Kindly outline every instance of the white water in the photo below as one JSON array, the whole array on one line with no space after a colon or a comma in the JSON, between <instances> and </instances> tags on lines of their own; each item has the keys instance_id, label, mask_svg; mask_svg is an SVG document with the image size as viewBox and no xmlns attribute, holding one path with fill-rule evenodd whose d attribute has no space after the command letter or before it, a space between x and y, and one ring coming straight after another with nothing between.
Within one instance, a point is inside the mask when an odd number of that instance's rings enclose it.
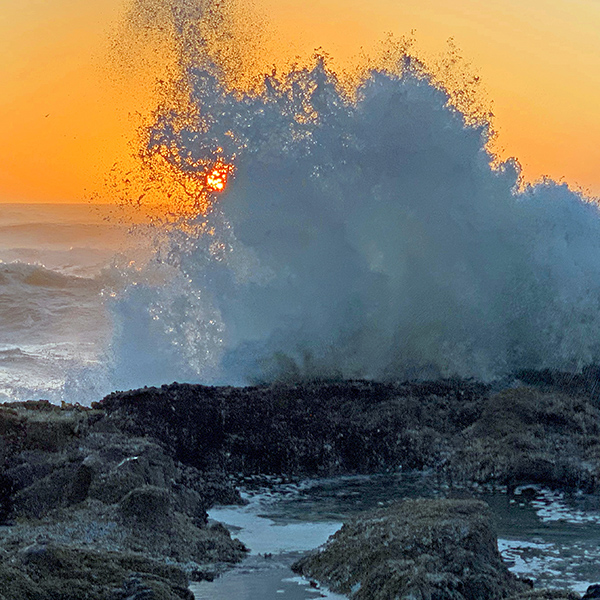
<instances>
[{"instance_id":1,"label":"white water","mask_svg":"<svg viewBox=\"0 0 600 600\"><path fill-rule=\"evenodd\" d=\"M122 224L111 218L114 208L94 205L20 205L2 204L0 208L0 401L46 398L56 402L63 400L86 402L99 399L109 384L103 374L113 332L113 321L105 301L112 292L122 288L127 272L120 265L149 253L140 247L148 243L129 233L130 224Z\"/></svg>"},{"instance_id":2,"label":"white water","mask_svg":"<svg viewBox=\"0 0 600 600\"><path fill-rule=\"evenodd\" d=\"M210 35L227 35L232 55L245 50L233 32L220 32L227 15L216 5L170 1L159 11L152 2L137 0L133 21L168 37L179 53L179 95L160 106L147 133L145 152L159 174L166 172L190 189L221 162L234 168L223 193L190 193L189 203L209 201L212 206L185 230L172 230L163 258L176 272L166 286L131 286L111 309L118 325L114 339L116 387L129 387L176 380L239 384L280 378L331 377L403 378L459 375L490 379L521 368L577 369L600 358L600 220L597 206L561 184L549 181L520 189L519 163L511 160L493 169L487 145L491 127L480 114L475 122L452 105L452 97L417 60L402 54L393 68L367 73L352 97L344 92L323 58L316 57L311 67L268 76L254 93L233 92L227 85L234 68L211 49Z\"/></svg>"}]
</instances>

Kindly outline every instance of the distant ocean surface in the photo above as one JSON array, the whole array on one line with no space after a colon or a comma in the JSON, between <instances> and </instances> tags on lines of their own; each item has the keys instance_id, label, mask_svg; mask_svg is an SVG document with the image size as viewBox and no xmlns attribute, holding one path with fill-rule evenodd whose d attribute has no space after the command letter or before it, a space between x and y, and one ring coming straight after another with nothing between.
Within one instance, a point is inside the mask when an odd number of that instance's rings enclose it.
<instances>
[{"instance_id":1,"label":"distant ocean surface","mask_svg":"<svg viewBox=\"0 0 600 600\"><path fill-rule=\"evenodd\" d=\"M113 208L99 205L48 205L1 204L0 209L0 401L9 401L45 398L55 401L77 401L76 382L88 368L96 365L105 358L111 338L111 319L104 302L104 296L120 284L114 267L131 249L136 240L128 232L129 226L112 217Z\"/></svg>"}]
</instances>

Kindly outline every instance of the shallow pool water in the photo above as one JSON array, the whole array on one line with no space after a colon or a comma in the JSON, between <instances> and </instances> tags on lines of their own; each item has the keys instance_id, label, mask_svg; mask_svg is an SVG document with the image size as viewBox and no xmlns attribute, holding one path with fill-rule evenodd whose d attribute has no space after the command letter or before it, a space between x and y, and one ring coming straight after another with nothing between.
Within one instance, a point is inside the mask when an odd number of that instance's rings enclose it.
<instances>
[{"instance_id":1,"label":"shallow pool water","mask_svg":"<svg viewBox=\"0 0 600 600\"><path fill-rule=\"evenodd\" d=\"M533 486L518 488L509 496L503 488L450 488L426 473L399 473L393 474L308 480L296 483L271 482L268 486L250 483L243 493L249 504L242 507L220 507L210 511L209 518L226 523L233 535L244 542L252 551L246 560L214 581L197 583L191 586L198 600L304 600L320 597L339 599L343 598L319 587L316 583L296 576L289 566L305 552L321 545L350 517L407 497L474 497L487 501L491 508L499 538L499 548L510 569L522 576L532 578L538 587L561 587L584 592L591 583L600 581L600 498L575 494L569 495Z\"/></svg>"}]
</instances>

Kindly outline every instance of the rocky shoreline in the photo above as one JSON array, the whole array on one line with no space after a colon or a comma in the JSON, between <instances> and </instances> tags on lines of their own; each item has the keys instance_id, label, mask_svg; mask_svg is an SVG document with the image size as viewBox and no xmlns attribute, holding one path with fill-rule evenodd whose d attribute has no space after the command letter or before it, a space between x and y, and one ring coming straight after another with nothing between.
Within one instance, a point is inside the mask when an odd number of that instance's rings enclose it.
<instances>
[{"instance_id":1,"label":"rocky shoreline","mask_svg":"<svg viewBox=\"0 0 600 600\"><path fill-rule=\"evenodd\" d=\"M513 487L526 483L538 483L554 488L596 491L600 484L600 404L587 394L520 386L493 393L490 387L472 381L447 380L422 383L392 384L356 381L234 388L218 388L181 384L111 394L95 406L105 411L106 419L128 435L153 437L170 447L179 461L199 469L246 475L262 473L302 476L328 476L413 469L431 469L452 483L493 483Z\"/></svg>"},{"instance_id":2,"label":"rocky shoreline","mask_svg":"<svg viewBox=\"0 0 600 600\"><path fill-rule=\"evenodd\" d=\"M0 425L2 432L3 483L2 506L4 526L0 527L0 598L120 600L125 599L159 598L169 600L194 598L188 590L189 579L211 579L229 564L241 560L247 550L220 525L207 526L206 508L213 504L242 502L239 494L223 474L198 471L173 459L168 449L149 437L125 436L106 420L104 412L71 406L56 407L44 402L0 406Z\"/></svg>"},{"instance_id":3,"label":"rocky shoreline","mask_svg":"<svg viewBox=\"0 0 600 600\"><path fill-rule=\"evenodd\" d=\"M480 483L514 486L535 483L553 488L598 491L600 480L600 406L585 378L570 387L544 378L542 387L514 387L498 392L478 382L453 380L396 384L361 381L315 382L239 388L179 384L114 393L89 408L73 405L55 406L43 401L0 405L0 585L0 598L126 600L191 598L187 582L211 578L244 556L246 550L223 526L206 523L208 507L242 502L234 482L248 476L274 474L293 477L369 474L402 469L429 469L450 485ZM343 546L353 526L364 532L371 514L359 522L347 525L315 560L330 561L324 570L308 560L297 568L359 600L406 596L401 585L389 596L369 592L368 581L405 581L411 572L415 581L426 581L427 568L436 580L459 581L462 576L439 557L410 566L399 545L392 554L405 566L388 570L371 556L367 562L375 569L350 585L330 576L353 560ZM377 517L385 532L397 527L402 511L423 514L422 526L438 532L449 549L462 545L441 535L449 509L422 501ZM465 581L420 598L573 598L578 596L523 589L523 583L494 588L494 593L465 592ZM485 531L485 550L502 580L513 581L491 550L485 506L459 511L463 529L477 522L476 531ZM374 549L373 528L369 533L364 545L354 543L354 559ZM434 556L424 548L421 555Z\"/></svg>"}]
</instances>

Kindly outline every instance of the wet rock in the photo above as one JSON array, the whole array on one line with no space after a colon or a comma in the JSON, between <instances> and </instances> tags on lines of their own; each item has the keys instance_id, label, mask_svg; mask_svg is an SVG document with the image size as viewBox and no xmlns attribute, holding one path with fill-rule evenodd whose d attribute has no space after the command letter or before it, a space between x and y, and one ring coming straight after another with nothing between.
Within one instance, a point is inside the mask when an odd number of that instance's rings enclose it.
<instances>
[{"instance_id":1,"label":"wet rock","mask_svg":"<svg viewBox=\"0 0 600 600\"><path fill-rule=\"evenodd\" d=\"M166 489L154 486L144 486L135 489L128 493L119 503L120 513L126 521L147 526L152 526L167 527L171 520L171 497L169 493Z\"/></svg>"},{"instance_id":2,"label":"wet rock","mask_svg":"<svg viewBox=\"0 0 600 600\"><path fill-rule=\"evenodd\" d=\"M132 438L124 439L122 435L102 435L95 438L94 443L103 442L99 449L92 448L88 460L93 456L97 459L95 465L96 476L90 486L89 493L90 497L98 499L108 504L119 502L125 495L134 489L147 485L159 487L170 487L172 480L178 476L178 470L172 458L158 445L148 440Z\"/></svg>"},{"instance_id":3,"label":"wet rock","mask_svg":"<svg viewBox=\"0 0 600 600\"><path fill-rule=\"evenodd\" d=\"M69 424L74 440L47 445L36 442L32 448L25 436L5 456L5 515L12 520L12 526L0 532L0 549L12 562L19 554L24 573L35 583L35 573L60 555L60 560L51 568L60 574L55 587L70 586L67 569L61 567L64 554L76 549L83 551L136 553L158 561L181 564L199 576L206 571L212 578L221 565L240 561L247 550L225 530L208 527L206 510L219 496L235 502L241 502L239 494L223 474L202 473L173 459L167 448L152 438L125 435L114 428L98 426L103 422L96 420L75 431ZM29 431L29 419L48 418L45 439L68 439L50 433L53 424L78 421L62 414L59 407L50 408L43 403L8 410L7 430ZM170 598L161 582L148 582L145 578L143 586L136 590L120 590L118 598L143 597ZM73 583L81 598L91 597ZM60 547L61 551L48 552L48 548ZM36 546L29 547L33 539L40 540ZM115 582L114 589L119 590L122 582ZM38 589L34 598L43 598ZM212 569L204 568L207 564L215 565Z\"/></svg>"},{"instance_id":4,"label":"wet rock","mask_svg":"<svg viewBox=\"0 0 600 600\"><path fill-rule=\"evenodd\" d=\"M138 555L121 552L101 552L49 544L37 544L24 549L18 556L17 568L0 568L0 582L4 573L13 580L8 589L15 588L23 595L6 596L12 598L30 598L38 600L82 600L113 600L131 598L149 598L165 600L190 600L194 597L189 593L187 576L180 568Z\"/></svg>"},{"instance_id":5,"label":"wet rock","mask_svg":"<svg viewBox=\"0 0 600 600\"><path fill-rule=\"evenodd\" d=\"M527 388L516 388L492 395L486 386L471 382L451 380L427 383L321 382L241 388L174 385L112 394L91 411L73 407L56 407L42 402L0 407L0 456L6 481L0 479L0 513L19 518L0 543L11 559L41 533L67 551L143 553L163 562L191 563L190 570L207 578L215 572L205 564L235 562L246 550L223 529L206 525L206 509L215 504L242 502L228 475L272 474L310 476L379 472L399 469L433 469L452 482L497 482L511 486L536 483L562 488L597 489L600 473L600 410L590 398ZM356 546L346 558L347 564L366 571L347 589L357 598L371 598L365 590L407 589L457 599L516 595L514 600L572 597L522 589L497 564L497 551L489 549L486 519L475 508L413 505L411 520L398 508L394 514L382 513L365 534L357 524ZM122 569L123 580L107 582L115 598L163 597L173 586L145 575L138 581L135 569ZM25 591L16 597L27 597L27 586L38 585L33 549L14 581ZM324 562L322 576L345 586L351 575ZM51 593L47 587L34 598L59 591L68 579L67 570L55 564L61 575ZM419 554L410 555L410 545L396 542L411 531ZM477 542L461 550L462 532ZM348 544L333 542L335 553L343 555ZM360 535L367 536L369 549L359 543ZM69 589L83 593L74 581ZM364 558L355 564L355 553Z\"/></svg>"},{"instance_id":6,"label":"wet rock","mask_svg":"<svg viewBox=\"0 0 600 600\"><path fill-rule=\"evenodd\" d=\"M179 384L111 394L99 404L106 412L106 420L128 435L149 436L172 448L176 459L199 470L243 474L281 474L293 476L326 476L403 469L434 469L451 483L495 483L509 486L538 483L555 488L594 491L600 484L600 407L588 397L522 387L491 394L489 387L469 381L446 380L434 382L394 384L361 381L319 382L237 388Z\"/></svg>"},{"instance_id":7,"label":"wet rock","mask_svg":"<svg viewBox=\"0 0 600 600\"><path fill-rule=\"evenodd\" d=\"M44 600L49 599L48 595L39 588L39 587L23 570L11 565L0 563L0 600Z\"/></svg>"},{"instance_id":8,"label":"wet rock","mask_svg":"<svg viewBox=\"0 0 600 600\"><path fill-rule=\"evenodd\" d=\"M12 479L5 473L0 472L0 526L6 523L13 509L13 487L14 485Z\"/></svg>"},{"instance_id":9,"label":"wet rock","mask_svg":"<svg viewBox=\"0 0 600 600\"><path fill-rule=\"evenodd\" d=\"M196 469L176 462L161 445L148 438L138 438L117 433L108 434L93 431L78 440L77 446L67 446L59 452L23 451L14 455L5 471L7 496L5 506L11 506L14 515L30 518L41 518L52 510L80 504L87 499L99 500L108 505L118 504L130 491L147 486L165 489L170 496L173 508L190 515L200 523L206 522L206 509L217 501L239 503L241 499L231 482L222 474L209 473L203 474Z\"/></svg>"},{"instance_id":10,"label":"wet rock","mask_svg":"<svg viewBox=\"0 0 600 600\"><path fill-rule=\"evenodd\" d=\"M508 571L500 556L487 505L479 501L459 500L427 500L419 499L406 501L388 508L375 511L367 517L358 518L347 524L330 539L322 550L300 560L292 567L295 571L324 583L334 591L345 594L354 600L378 600L420 598L433 598L453 600L489 600L506 597L527 590L527 586Z\"/></svg>"},{"instance_id":11,"label":"wet rock","mask_svg":"<svg viewBox=\"0 0 600 600\"><path fill-rule=\"evenodd\" d=\"M23 489L29 486L50 474L59 465L63 462L64 458L56 454L38 451L23 451L11 457L11 461L8 464L6 474L11 479L16 490Z\"/></svg>"},{"instance_id":12,"label":"wet rock","mask_svg":"<svg viewBox=\"0 0 600 600\"><path fill-rule=\"evenodd\" d=\"M584 596L583 597L584 600L600 599L600 584L593 584L588 587Z\"/></svg>"},{"instance_id":13,"label":"wet rock","mask_svg":"<svg viewBox=\"0 0 600 600\"><path fill-rule=\"evenodd\" d=\"M447 467L454 480L503 483L510 488L523 484L539 483L553 488L593 490L597 487L600 462L600 410L582 398L569 396L556 392L544 392L531 388L517 388L503 391L491 397L484 403L480 417L460 434Z\"/></svg>"},{"instance_id":14,"label":"wet rock","mask_svg":"<svg viewBox=\"0 0 600 600\"><path fill-rule=\"evenodd\" d=\"M134 574L125 582L121 590L114 590L111 600L159 600L168 598L175 593L177 599L188 600L194 600L194 595L186 588L182 586L174 586L157 580L153 580L147 577L144 579L137 574Z\"/></svg>"},{"instance_id":15,"label":"wet rock","mask_svg":"<svg viewBox=\"0 0 600 600\"><path fill-rule=\"evenodd\" d=\"M69 505L73 504L77 504L84 501L88 497L88 493L93 479L94 473L92 467L84 462L82 462L76 469L70 482L67 492L67 502Z\"/></svg>"},{"instance_id":16,"label":"wet rock","mask_svg":"<svg viewBox=\"0 0 600 600\"><path fill-rule=\"evenodd\" d=\"M103 418L102 412L76 405L65 404L61 407L44 400L35 401L6 403L0 406L0 435L5 442L4 457L25 450L37 450L47 452L58 452L83 435L93 423Z\"/></svg>"},{"instance_id":17,"label":"wet rock","mask_svg":"<svg viewBox=\"0 0 600 600\"><path fill-rule=\"evenodd\" d=\"M320 382L240 388L178 384L111 394L99 404L115 427L129 435L153 437L173 449L176 459L201 471L220 470L230 473L254 474L323 475L376 472L389 469L434 467L447 450L448 438L473 423L487 391L486 385L454 380L418 384L386 384L362 381Z\"/></svg>"},{"instance_id":18,"label":"wet rock","mask_svg":"<svg viewBox=\"0 0 600 600\"><path fill-rule=\"evenodd\" d=\"M14 496L13 509L16 514L30 518L41 518L49 511L58 507L67 506L72 499L71 492L73 482L77 476L78 465L66 462L45 477L35 481L25 488L17 491Z\"/></svg>"},{"instance_id":19,"label":"wet rock","mask_svg":"<svg viewBox=\"0 0 600 600\"><path fill-rule=\"evenodd\" d=\"M587 398L597 404L600 392L600 366L591 364L583 367L580 373L564 372L548 369L539 370L529 369L524 369L516 372L515 376L525 384L549 392L554 392L558 391L571 396L577 396Z\"/></svg>"}]
</instances>

